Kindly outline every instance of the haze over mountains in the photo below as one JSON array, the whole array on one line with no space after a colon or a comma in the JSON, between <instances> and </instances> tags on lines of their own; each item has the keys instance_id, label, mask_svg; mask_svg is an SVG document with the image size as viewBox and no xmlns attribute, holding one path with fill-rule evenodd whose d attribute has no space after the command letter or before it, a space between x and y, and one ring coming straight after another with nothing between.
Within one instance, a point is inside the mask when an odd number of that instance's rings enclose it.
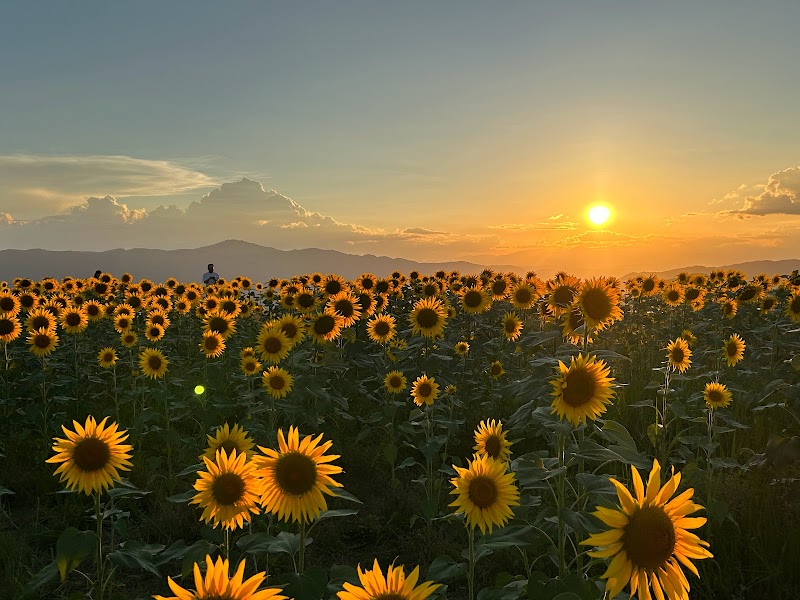
<instances>
[{"instance_id":1,"label":"haze over mountains","mask_svg":"<svg viewBox=\"0 0 800 600\"><path fill-rule=\"evenodd\" d=\"M10 281L21 276L39 279L50 276L60 279L67 276L89 277L98 269L118 276L128 271L138 278L145 277L155 281L163 281L172 276L184 281L200 281L208 263L213 262L219 274L227 279L241 274L260 282L273 277L281 278L311 272L336 273L346 278L354 278L367 271L384 277L396 270L406 273L416 270L424 274L431 274L438 270L457 270L462 273L476 273L488 267L498 271L519 273L523 275L529 270L517 265L460 261L438 262L422 262L384 256L347 254L339 251L313 248L294 250L281 250L238 240L228 240L217 244L191 249L162 250L142 248L109 250L101 252L82 251L22 250L0 250L0 280ZM742 271L749 277L762 273L777 273L786 274L800 268L800 259L777 261L760 261L714 266L690 266L654 273L662 278L670 278L682 271L693 273L707 273L714 269L734 269ZM615 275L627 279L638 274L649 275L651 271L641 271L633 273L598 272L593 275ZM549 278L553 274L541 272L540 276Z\"/></svg>"}]
</instances>

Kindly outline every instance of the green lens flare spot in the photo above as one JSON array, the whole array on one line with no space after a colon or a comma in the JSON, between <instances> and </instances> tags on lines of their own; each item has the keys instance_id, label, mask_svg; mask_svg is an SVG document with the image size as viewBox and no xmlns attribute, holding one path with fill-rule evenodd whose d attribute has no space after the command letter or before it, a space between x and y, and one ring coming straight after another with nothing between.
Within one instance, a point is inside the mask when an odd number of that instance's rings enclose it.
<instances>
[{"instance_id":1,"label":"green lens flare spot","mask_svg":"<svg viewBox=\"0 0 800 600\"><path fill-rule=\"evenodd\" d=\"M197 395L202 395L205 391L205 387L202 385L196 385L194 389L194 393Z\"/></svg>"}]
</instances>

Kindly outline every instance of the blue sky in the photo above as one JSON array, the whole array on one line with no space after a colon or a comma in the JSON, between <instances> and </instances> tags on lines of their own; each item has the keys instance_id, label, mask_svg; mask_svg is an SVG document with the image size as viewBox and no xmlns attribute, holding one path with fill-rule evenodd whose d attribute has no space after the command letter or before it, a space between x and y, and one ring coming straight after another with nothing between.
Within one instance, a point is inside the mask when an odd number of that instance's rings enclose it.
<instances>
[{"instance_id":1,"label":"blue sky","mask_svg":"<svg viewBox=\"0 0 800 600\"><path fill-rule=\"evenodd\" d=\"M619 232L639 231L648 223L678 218L743 186L764 186L769 176L800 164L800 121L797 117L800 83L796 75L800 2L581 2L566 3L404 2L223 3L199 2L20 2L4 8L4 34L0 36L1 120L0 156L122 156L145 161L164 161L203 174L211 184L251 177L299 202L306 209L366 227L429 227L478 236L488 225L535 223L563 213L576 220L587 203L602 201L615 205ZM152 209L161 204L188 205L214 186L138 195L114 185L113 178L98 176L104 187L87 193L122 197L130 209ZM25 220L42 217L77 203L85 185L66 189L61 203L27 203L0 195L0 211Z\"/></svg>"}]
</instances>

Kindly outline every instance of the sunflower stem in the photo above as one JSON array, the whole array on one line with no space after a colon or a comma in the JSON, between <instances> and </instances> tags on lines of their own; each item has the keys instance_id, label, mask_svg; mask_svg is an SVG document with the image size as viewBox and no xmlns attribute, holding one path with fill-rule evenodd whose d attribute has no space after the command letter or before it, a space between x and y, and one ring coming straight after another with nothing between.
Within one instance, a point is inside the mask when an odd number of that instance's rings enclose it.
<instances>
[{"instance_id":1,"label":"sunflower stem","mask_svg":"<svg viewBox=\"0 0 800 600\"><path fill-rule=\"evenodd\" d=\"M299 533L300 537L300 541L298 561L298 575L304 571L305 545L306 531L305 522L302 518L300 524Z\"/></svg>"},{"instance_id":2,"label":"sunflower stem","mask_svg":"<svg viewBox=\"0 0 800 600\"><path fill-rule=\"evenodd\" d=\"M225 558L229 560L230 556L230 530L226 528L225 531Z\"/></svg>"},{"instance_id":3,"label":"sunflower stem","mask_svg":"<svg viewBox=\"0 0 800 600\"><path fill-rule=\"evenodd\" d=\"M102 519L100 503L100 492L94 493L94 499L96 523L97 557L97 577L94 583L96 593L95 600L102 600L103 594L103 567L102 544Z\"/></svg>"},{"instance_id":4,"label":"sunflower stem","mask_svg":"<svg viewBox=\"0 0 800 600\"><path fill-rule=\"evenodd\" d=\"M566 478L565 467L565 450L566 438L563 433L558 433L558 454L559 466L562 470L558 477L557 495L558 539L558 553L559 575L562 579L566 574L565 549L565 523L563 517L563 511L565 504L565 482Z\"/></svg>"},{"instance_id":5,"label":"sunflower stem","mask_svg":"<svg viewBox=\"0 0 800 600\"><path fill-rule=\"evenodd\" d=\"M475 562L474 539L474 527L467 526L469 545L469 562L468 585L468 594L469 600L474 600L474 570Z\"/></svg>"}]
</instances>

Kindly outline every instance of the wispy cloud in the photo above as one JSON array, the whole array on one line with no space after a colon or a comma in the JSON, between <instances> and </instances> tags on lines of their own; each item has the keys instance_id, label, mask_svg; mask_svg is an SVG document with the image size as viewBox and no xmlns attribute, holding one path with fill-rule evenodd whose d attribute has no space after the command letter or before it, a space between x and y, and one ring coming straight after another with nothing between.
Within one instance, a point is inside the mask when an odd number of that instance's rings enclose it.
<instances>
[{"instance_id":1,"label":"wispy cloud","mask_svg":"<svg viewBox=\"0 0 800 600\"><path fill-rule=\"evenodd\" d=\"M73 155L61 156L16 154L0 156L0 209L19 219L30 219L61 212L84 202L86 197L111 195L117 198L136 196L156 197L177 194L210 187L216 184L216 180L201 172L173 161L139 159L127 156L103 155L77 156Z\"/></svg>"},{"instance_id":2,"label":"wispy cloud","mask_svg":"<svg viewBox=\"0 0 800 600\"><path fill-rule=\"evenodd\" d=\"M766 183L758 186L754 186L754 193L745 196L742 207L721 212L730 214L763 216L772 214L795 215L800 215L800 173L800 166L788 168L770 175ZM740 186L736 192L732 192L723 196L723 200L735 200L741 197L740 193L749 186Z\"/></svg>"}]
</instances>

